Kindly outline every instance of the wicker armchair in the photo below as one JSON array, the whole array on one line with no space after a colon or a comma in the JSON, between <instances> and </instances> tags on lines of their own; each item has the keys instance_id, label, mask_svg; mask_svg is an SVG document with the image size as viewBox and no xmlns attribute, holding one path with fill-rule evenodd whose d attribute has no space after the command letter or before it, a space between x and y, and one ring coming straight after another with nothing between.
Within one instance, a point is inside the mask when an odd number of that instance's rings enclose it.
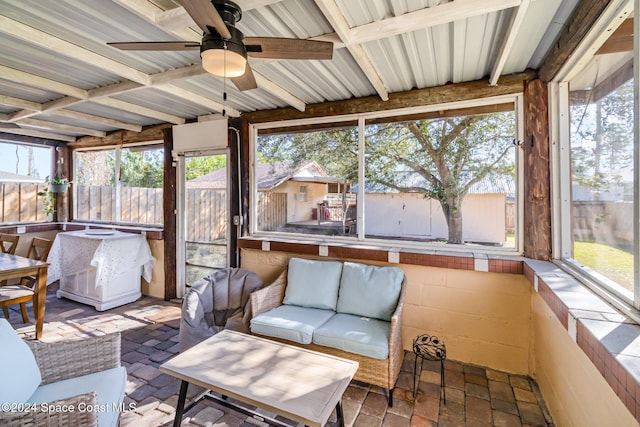
<instances>
[{"instance_id":1,"label":"wicker armchair","mask_svg":"<svg viewBox=\"0 0 640 427\"><path fill-rule=\"evenodd\" d=\"M120 333L84 339L50 343L34 341L25 341L33 355L41 376L41 381L36 391L26 403L7 402L6 391L4 392L3 407L0 413L0 426L97 426L100 419L100 426L117 424L124 395L124 387L126 383L126 371L120 367ZM61 392L55 389L55 384L67 380L78 379L83 376L81 384L66 387L79 395L43 402L41 398ZM119 401L100 402L97 392L82 390L95 381L96 389L108 387L115 388L110 394L119 396ZM4 347L0 352L0 361L5 362L11 355L2 355L3 351L18 353L24 349L16 349L15 342L10 342L11 351ZM3 321L0 325L0 336L7 338L6 326L12 327ZM100 376L108 371L116 375L110 377ZM53 385L53 389L42 392L48 385ZM122 380L122 384L110 380L114 378ZM0 367L1 371L7 370L8 366ZM59 411L55 408L66 408ZM16 384L6 384L11 387ZM18 378L20 373L15 374ZM18 369L25 367L14 367Z\"/></svg>"},{"instance_id":2,"label":"wicker armchair","mask_svg":"<svg viewBox=\"0 0 640 427\"><path fill-rule=\"evenodd\" d=\"M300 344L290 341L272 337L265 337L269 339L344 358L359 362L359 368L353 379L388 389L389 406L392 406L392 398L393 390L401 369L404 353L402 338L402 316L406 290L406 278L403 278L401 290L396 309L391 318L389 345L389 355L387 359L377 359L337 349L316 344ZM282 305L286 287L288 270L286 268L273 283L251 294L251 308L253 317Z\"/></svg>"}]
</instances>

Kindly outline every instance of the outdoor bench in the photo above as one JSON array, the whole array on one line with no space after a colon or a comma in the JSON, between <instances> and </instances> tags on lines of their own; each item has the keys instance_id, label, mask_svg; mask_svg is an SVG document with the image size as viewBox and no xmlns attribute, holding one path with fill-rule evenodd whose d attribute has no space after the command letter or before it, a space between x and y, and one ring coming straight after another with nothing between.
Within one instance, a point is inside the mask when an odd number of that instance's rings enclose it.
<instances>
[{"instance_id":1,"label":"outdoor bench","mask_svg":"<svg viewBox=\"0 0 640 427\"><path fill-rule=\"evenodd\" d=\"M406 280L402 270L395 267L385 267L349 262L325 261L291 258L288 266L272 284L251 294L252 319L250 323L252 333L312 350L356 361L360 365L354 379L388 389L388 406L392 406L392 392L399 374L404 354L401 331L403 305L406 291Z\"/></svg>"}]
</instances>

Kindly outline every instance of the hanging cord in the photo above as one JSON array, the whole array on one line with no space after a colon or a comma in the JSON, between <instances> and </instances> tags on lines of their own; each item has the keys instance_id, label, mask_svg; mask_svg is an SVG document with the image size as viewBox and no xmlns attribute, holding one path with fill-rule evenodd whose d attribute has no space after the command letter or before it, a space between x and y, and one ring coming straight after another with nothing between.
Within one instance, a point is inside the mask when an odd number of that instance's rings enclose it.
<instances>
[{"instance_id":1,"label":"hanging cord","mask_svg":"<svg viewBox=\"0 0 640 427\"><path fill-rule=\"evenodd\" d=\"M223 50L224 48L223 57L223 74L224 72L223 81L223 91L222 116L226 118L226 110L225 106L227 98L227 66L226 68L227 63L226 59L228 46L227 45L226 40L223 44Z\"/></svg>"},{"instance_id":2,"label":"hanging cord","mask_svg":"<svg viewBox=\"0 0 640 427\"><path fill-rule=\"evenodd\" d=\"M588 95L586 104L582 114L579 122L576 128L576 132L578 132L581 128L581 126L589 106L591 104L592 98L596 85L598 81L599 71L599 67L600 63L598 63L595 76L594 75L594 80L592 85L592 89L590 90Z\"/></svg>"}]
</instances>

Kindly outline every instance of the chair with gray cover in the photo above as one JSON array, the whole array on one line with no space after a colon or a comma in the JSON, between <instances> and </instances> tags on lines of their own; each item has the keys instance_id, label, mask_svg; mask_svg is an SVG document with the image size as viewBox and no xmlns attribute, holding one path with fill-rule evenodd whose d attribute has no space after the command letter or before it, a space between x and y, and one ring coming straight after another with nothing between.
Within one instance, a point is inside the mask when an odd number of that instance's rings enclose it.
<instances>
[{"instance_id":1,"label":"chair with gray cover","mask_svg":"<svg viewBox=\"0 0 640 427\"><path fill-rule=\"evenodd\" d=\"M230 329L241 332L249 333L249 324L251 317L251 310L249 302L250 293L263 287L263 282L254 272L237 268L226 268L215 272L199 280L191 286L183 300L179 335L181 352L189 348L225 329Z\"/></svg>"}]
</instances>

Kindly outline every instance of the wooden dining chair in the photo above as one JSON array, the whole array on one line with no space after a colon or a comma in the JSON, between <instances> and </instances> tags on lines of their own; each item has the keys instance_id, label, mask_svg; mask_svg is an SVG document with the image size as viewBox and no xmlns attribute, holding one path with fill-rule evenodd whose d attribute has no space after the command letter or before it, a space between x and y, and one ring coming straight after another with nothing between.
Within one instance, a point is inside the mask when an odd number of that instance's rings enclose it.
<instances>
[{"instance_id":1,"label":"wooden dining chair","mask_svg":"<svg viewBox=\"0 0 640 427\"><path fill-rule=\"evenodd\" d=\"M20 235L14 235L10 234L0 233L0 251L9 254L14 255L18 244L19 239Z\"/></svg>"},{"instance_id":2,"label":"wooden dining chair","mask_svg":"<svg viewBox=\"0 0 640 427\"><path fill-rule=\"evenodd\" d=\"M0 308L1 306L6 319L9 320L9 314L8 307L12 305L20 304L21 311L23 322L25 323L29 322L29 318L26 307L26 303L34 300L35 291L25 286L19 285L9 285L0 287Z\"/></svg>"},{"instance_id":3,"label":"wooden dining chair","mask_svg":"<svg viewBox=\"0 0 640 427\"><path fill-rule=\"evenodd\" d=\"M9 254L14 255L17 247L20 236L11 234L0 233L0 252ZM5 280L0 282L0 286L4 286L7 285L7 281Z\"/></svg>"},{"instance_id":4,"label":"wooden dining chair","mask_svg":"<svg viewBox=\"0 0 640 427\"><path fill-rule=\"evenodd\" d=\"M35 292L35 286L37 282L37 276L25 276L20 279L20 285L14 286L3 286L0 290L0 305L2 307L5 318L9 318L8 306L18 304L19 303L23 320L25 323L29 321L28 313L26 307L26 303L33 300ZM52 241L45 238L34 237L26 257L40 261L46 261L52 245Z\"/></svg>"}]
</instances>

